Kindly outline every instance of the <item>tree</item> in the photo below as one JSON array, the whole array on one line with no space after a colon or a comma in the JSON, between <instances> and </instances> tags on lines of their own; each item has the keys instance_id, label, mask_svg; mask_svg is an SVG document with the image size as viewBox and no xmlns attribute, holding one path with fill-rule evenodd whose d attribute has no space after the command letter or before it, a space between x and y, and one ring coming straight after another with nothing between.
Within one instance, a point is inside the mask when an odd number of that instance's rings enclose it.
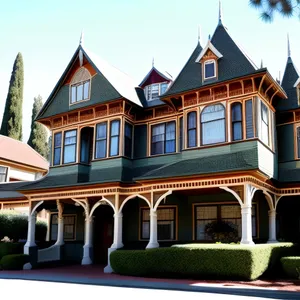
<instances>
[{"instance_id":1,"label":"tree","mask_svg":"<svg viewBox=\"0 0 300 300\"><path fill-rule=\"evenodd\" d=\"M278 12L280 14L285 17L290 17L296 15L300 16L300 0L249 0L251 5L257 8L262 12L261 15L262 19L267 22L272 22L274 17L274 13Z\"/></svg>"},{"instance_id":2,"label":"tree","mask_svg":"<svg viewBox=\"0 0 300 300\"><path fill-rule=\"evenodd\" d=\"M34 98L34 100L32 112L32 116L31 131L29 139L27 143L35 150L40 154L47 159L48 159L48 152L47 133L46 128L41 124L37 122L35 122L35 120L43 105L42 97L39 94L38 96Z\"/></svg>"},{"instance_id":3,"label":"tree","mask_svg":"<svg viewBox=\"0 0 300 300\"><path fill-rule=\"evenodd\" d=\"M3 117L0 132L0 134L19 140L22 140L22 115L23 93L24 75L22 54L18 53L14 63L9 86Z\"/></svg>"}]
</instances>

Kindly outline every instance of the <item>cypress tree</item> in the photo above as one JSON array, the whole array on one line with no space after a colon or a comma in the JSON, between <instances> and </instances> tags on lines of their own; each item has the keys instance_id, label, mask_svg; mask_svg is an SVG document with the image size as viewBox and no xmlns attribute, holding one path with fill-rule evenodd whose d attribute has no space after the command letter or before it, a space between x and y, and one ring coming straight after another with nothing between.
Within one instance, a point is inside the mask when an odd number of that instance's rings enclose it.
<instances>
[{"instance_id":1,"label":"cypress tree","mask_svg":"<svg viewBox=\"0 0 300 300\"><path fill-rule=\"evenodd\" d=\"M22 114L23 94L24 74L22 53L18 53L14 63L11 77L4 111L0 133L1 134L18 140L22 140Z\"/></svg>"},{"instance_id":2,"label":"cypress tree","mask_svg":"<svg viewBox=\"0 0 300 300\"><path fill-rule=\"evenodd\" d=\"M48 152L47 133L46 128L41 124L37 122L35 122L35 120L43 105L42 97L39 94L38 96L34 98L34 100L32 112L32 116L31 131L29 139L27 143L35 150L40 154L47 159L48 159Z\"/></svg>"}]
</instances>

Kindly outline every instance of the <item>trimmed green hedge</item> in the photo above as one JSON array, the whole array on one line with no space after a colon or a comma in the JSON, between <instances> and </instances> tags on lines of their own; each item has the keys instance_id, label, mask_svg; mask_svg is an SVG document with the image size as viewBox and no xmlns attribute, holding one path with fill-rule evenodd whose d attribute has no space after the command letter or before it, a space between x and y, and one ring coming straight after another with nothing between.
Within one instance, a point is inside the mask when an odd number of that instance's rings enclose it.
<instances>
[{"instance_id":1,"label":"trimmed green hedge","mask_svg":"<svg viewBox=\"0 0 300 300\"><path fill-rule=\"evenodd\" d=\"M294 247L293 243L284 243L280 244L262 244L253 246L220 244L199 244L175 245L170 248L162 248L143 250L117 250L111 253L110 259L111 265L114 271L122 275L145 276L174 277L222 278L254 280L261 276L269 267L274 268L278 263L281 257L287 253L293 253Z\"/></svg>"},{"instance_id":2,"label":"trimmed green hedge","mask_svg":"<svg viewBox=\"0 0 300 300\"><path fill-rule=\"evenodd\" d=\"M300 279L300 256L292 256L288 257L282 257L280 261L281 261L282 267L285 273L289 278L293 278Z\"/></svg>"},{"instance_id":3,"label":"trimmed green hedge","mask_svg":"<svg viewBox=\"0 0 300 300\"><path fill-rule=\"evenodd\" d=\"M17 241L20 239L27 239L28 216L21 214L9 211L0 212L0 240L6 236L15 241ZM36 221L36 241L44 241L46 237L47 228L47 224L42 221Z\"/></svg>"},{"instance_id":4,"label":"trimmed green hedge","mask_svg":"<svg viewBox=\"0 0 300 300\"><path fill-rule=\"evenodd\" d=\"M23 253L23 244L21 243L13 243L7 242L9 243L1 242L0 243L0 260L5 256L11 254L19 254Z\"/></svg>"},{"instance_id":5,"label":"trimmed green hedge","mask_svg":"<svg viewBox=\"0 0 300 300\"><path fill-rule=\"evenodd\" d=\"M12 255L7 255L3 257L2 258L0 261L0 268L4 270L22 270L24 265L25 264L29 262L29 255L21 254L10 254Z\"/></svg>"}]
</instances>

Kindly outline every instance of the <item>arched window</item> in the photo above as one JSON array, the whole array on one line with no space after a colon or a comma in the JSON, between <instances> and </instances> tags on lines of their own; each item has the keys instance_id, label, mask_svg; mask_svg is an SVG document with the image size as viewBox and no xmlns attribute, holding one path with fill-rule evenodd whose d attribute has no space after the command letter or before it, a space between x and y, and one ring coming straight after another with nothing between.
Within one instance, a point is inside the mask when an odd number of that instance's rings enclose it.
<instances>
[{"instance_id":1,"label":"arched window","mask_svg":"<svg viewBox=\"0 0 300 300\"><path fill-rule=\"evenodd\" d=\"M196 112L194 111L187 114L187 146L188 148L192 147L196 147L197 143L197 139L196 134L197 136L196 123Z\"/></svg>"},{"instance_id":2,"label":"arched window","mask_svg":"<svg viewBox=\"0 0 300 300\"><path fill-rule=\"evenodd\" d=\"M91 76L89 72L86 68L82 67L75 73L71 81L70 90L70 104L73 104L81 101L88 100L90 97L90 86Z\"/></svg>"},{"instance_id":3,"label":"arched window","mask_svg":"<svg viewBox=\"0 0 300 300\"><path fill-rule=\"evenodd\" d=\"M202 145L213 144L223 142L225 142L225 107L221 104L214 105L208 106L203 109L201 116L202 136Z\"/></svg>"},{"instance_id":4,"label":"arched window","mask_svg":"<svg viewBox=\"0 0 300 300\"><path fill-rule=\"evenodd\" d=\"M232 131L232 140L234 141L241 140L242 138L242 104L240 103L233 103L231 107L231 113Z\"/></svg>"}]
</instances>

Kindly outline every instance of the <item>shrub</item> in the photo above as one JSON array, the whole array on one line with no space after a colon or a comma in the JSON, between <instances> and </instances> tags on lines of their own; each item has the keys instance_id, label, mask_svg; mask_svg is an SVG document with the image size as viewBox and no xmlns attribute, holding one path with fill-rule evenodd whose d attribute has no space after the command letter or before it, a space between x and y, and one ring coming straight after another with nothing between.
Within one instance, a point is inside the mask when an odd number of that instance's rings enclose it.
<instances>
[{"instance_id":1,"label":"shrub","mask_svg":"<svg viewBox=\"0 0 300 300\"><path fill-rule=\"evenodd\" d=\"M0 242L0 260L5 256L11 254L21 254L23 251L23 244L21 243L14 243Z\"/></svg>"},{"instance_id":2,"label":"shrub","mask_svg":"<svg viewBox=\"0 0 300 300\"><path fill-rule=\"evenodd\" d=\"M300 279L300 257L295 256L292 256L288 257L282 257L280 260L282 267L285 273L289 278L293 278Z\"/></svg>"},{"instance_id":3,"label":"shrub","mask_svg":"<svg viewBox=\"0 0 300 300\"><path fill-rule=\"evenodd\" d=\"M25 264L29 262L29 255L21 254L10 254L12 255L7 255L3 257L2 258L0 261L0 267L4 270L22 270L24 265Z\"/></svg>"},{"instance_id":4,"label":"shrub","mask_svg":"<svg viewBox=\"0 0 300 300\"><path fill-rule=\"evenodd\" d=\"M237 226L232 223L233 222L221 221L214 221L210 223L208 223L205 227L205 231L207 235L211 237L213 241L227 243L236 242L239 240Z\"/></svg>"},{"instance_id":5,"label":"shrub","mask_svg":"<svg viewBox=\"0 0 300 300\"><path fill-rule=\"evenodd\" d=\"M141 276L176 277L218 278L223 278L252 280L256 279L264 273L268 268L270 261L272 261L272 251L274 248L287 249L293 249L293 243L286 243L284 244L265 244L252 246L240 245L212 244L203 244L175 245L170 248L163 248L144 250L117 250L111 253L110 260L112 268L118 273L125 275Z\"/></svg>"},{"instance_id":6,"label":"shrub","mask_svg":"<svg viewBox=\"0 0 300 300\"><path fill-rule=\"evenodd\" d=\"M0 238L1 240L5 235L17 242L20 239L27 239L28 216L11 211L0 212ZM47 228L47 224L43 221L36 221L36 240L41 241L45 240Z\"/></svg>"}]
</instances>

